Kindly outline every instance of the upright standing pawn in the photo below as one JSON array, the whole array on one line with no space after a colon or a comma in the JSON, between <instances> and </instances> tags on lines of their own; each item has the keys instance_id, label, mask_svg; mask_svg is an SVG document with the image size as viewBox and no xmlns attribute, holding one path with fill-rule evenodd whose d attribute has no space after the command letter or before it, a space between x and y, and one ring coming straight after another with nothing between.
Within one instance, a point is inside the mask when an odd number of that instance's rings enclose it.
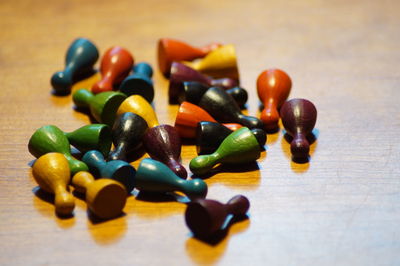
<instances>
[{"instance_id":1,"label":"upright standing pawn","mask_svg":"<svg viewBox=\"0 0 400 266\"><path fill-rule=\"evenodd\" d=\"M191 103L185 101L181 103L180 107L179 107L175 122L175 127L181 137L191 139L195 138L196 134L196 127L199 122L204 121L216 122L216 120L203 109L200 107ZM242 127L240 124L232 123L222 124L226 127L232 130L235 130Z\"/></svg>"},{"instance_id":2,"label":"upright standing pawn","mask_svg":"<svg viewBox=\"0 0 400 266\"><path fill-rule=\"evenodd\" d=\"M72 43L68 49L65 60L65 66L66 64L65 70L54 73L51 79L51 83L54 90L56 94L63 95L71 93L71 88L74 82L74 78L81 73L88 72L93 69L93 67L97 60L99 56L98 51L96 47L92 42L87 39L83 38L78 38Z\"/></svg>"},{"instance_id":3,"label":"upright standing pawn","mask_svg":"<svg viewBox=\"0 0 400 266\"><path fill-rule=\"evenodd\" d=\"M309 151L309 143L307 137L312 131L315 125L317 117L317 112L316 108L313 103L305 99L293 99L284 103L280 111L282 122L285 128L289 135L293 137L291 144L291 151L294 160L303 160L308 159Z\"/></svg>"},{"instance_id":4,"label":"upright standing pawn","mask_svg":"<svg viewBox=\"0 0 400 266\"><path fill-rule=\"evenodd\" d=\"M279 127L278 125L279 119L279 112L278 110L287 98L290 92L292 84L290 77L283 71L278 69L270 69L264 71L258 76L257 83L257 90L259 98L262 102L264 106L264 108L261 113L260 118L263 121L265 129L270 132L278 131Z\"/></svg>"},{"instance_id":5,"label":"upright standing pawn","mask_svg":"<svg viewBox=\"0 0 400 266\"><path fill-rule=\"evenodd\" d=\"M152 107L149 102L145 100L142 96L138 95L132 95L122 102L117 111L117 114L120 115L127 112L131 112L140 116L146 121L149 128L155 127L155 126L159 125L159 123L156 115L153 108Z\"/></svg>"},{"instance_id":6,"label":"upright standing pawn","mask_svg":"<svg viewBox=\"0 0 400 266\"><path fill-rule=\"evenodd\" d=\"M72 183L78 192L86 193L86 201L90 210L98 217L104 219L108 219L116 217L121 214L124 207L126 203L127 194L126 190L123 185L118 182L111 179L102 179L94 180L94 177L88 172L81 171L75 174L72 178Z\"/></svg>"},{"instance_id":7,"label":"upright standing pawn","mask_svg":"<svg viewBox=\"0 0 400 266\"><path fill-rule=\"evenodd\" d=\"M213 79L183 64L177 62L173 62L171 68L171 73L169 87L169 101L172 105L180 102L179 97L184 92L183 83L185 81L196 81L205 84L209 86L217 86L226 89L232 88L238 85L237 81L229 78Z\"/></svg>"},{"instance_id":8,"label":"upright standing pawn","mask_svg":"<svg viewBox=\"0 0 400 266\"><path fill-rule=\"evenodd\" d=\"M109 155L108 160L122 160L126 161L127 154L135 150L142 146L142 140L145 133L148 128L146 121L140 116L130 112L126 112L128 113L124 113L117 118L114 124L112 131L112 137L115 148Z\"/></svg>"},{"instance_id":9,"label":"upright standing pawn","mask_svg":"<svg viewBox=\"0 0 400 266\"><path fill-rule=\"evenodd\" d=\"M222 78L226 77L231 78L239 82L239 75L237 63L237 59L234 46L232 45L224 45L209 53L208 55L201 59L191 62L182 62L192 68L200 72L215 78Z\"/></svg>"},{"instance_id":10,"label":"upright standing pawn","mask_svg":"<svg viewBox=\"0 0 400 266\"><path fill-rule=\"evenodd\" d=\"M158 64L161 71L165 77L169 77L170 72L170 68L173 61L191 61L198 58L201 58L222 45L215 43L202 47L194 47L184 42L167 38L161 38L158 43Z\"/></svg>"},{"instance_id":11,"label":"upright standing pawn","mask_svg":"<svg viewBox=\"0 0 400 266\"><path fill-rule=\"evenodd\" d=\"M90 171L95 177L100 178L109 178L118 181L124 185L129 194L134 188L135 184L135 176L136 172L133 166L128 163L124 161L119 160L115 160L108 162L105 161L103 155L98 151L93 150L85 153L82 159L88 166Z\"/></svg>"},{"instance_id":12,"label":"upright standing pawn","mask_svg":"<svg viewBox=\"0 0 400 266\"><path fill-rule=\"evenodd\" d=\"M146 132L143 137L143 144L147 153L154 159L162 162L168 166L175 174L184 179L186 179L187 175L187 171L181 163L180 155L181 153L181 140L179 134L176 129L172 126L163 124L149 129Z\"/></svg>"},{"instance_id":13,"label":"upright standing pawn","mask_svg":"<svg viewBox=\"0 0 400 266\"><path fill-rule=\"evenodd\" d=\"M80 108L89 108L92 115L98 122L106 124L112 128L116 115L117 110L126 97L123 93L110 91L101 93L95 95L89 91L85 89L81 89L74 92L73 96L73 100L76 106Z\"/></svg>"},{"instance_id":14,"label":"upright standing pawn","mask_svg":"<svg viewBox=\"0 0 400 266\"><path fill-rule=\"evenodd\" d=\"M261 149L258 141L254 134L247 128L243 127L235 131L228 136L224 140L215 152L211 154L207 155L202 155L198 156L191 160L189 166L191 171L196 175L203 175L209 172L217 163L235 164L248 163L257 160L260 156Z\"/></svg>"},{"instance_id":15,"label":"upright standing pawn","mask_svg":"<svg viewBox=\"0 0 400 266\"><path fill-rule=\"evenodd\" d=\"M225 138L230 135L234 131L218 123L212 122L208 122L204 121L197 124L196 135L196 141L197 153L200 155L206 154L210 154L216 151ZM261 129L256 128L251 130L252 134L253 133L257 140L261 149L263 149L266 142L267 137L265 132Z\"/></svg>"},{"instance_id":16,"label":"upright standing pawn","mask_svg":"<svg viewBox=\"0 0 400 266\"><path fill-rule=\"evenodd\" d=\"M140 95L146 99L150 103L153 101L154 95L153 80L152 82L151 78L153 74L153 71L150 65L144 62L136 64L133 68L133 74L124 79L119 88L120 91L129 96L136 94Z\"/></svg>"},{"instance_id":17,"label":"upright standing pawn","mask_svg":"<svg viewBox=\"0 0 400 266\"><path fill-rule=\"evenodd\" d=\"M33 166L33 176L35 180L42 189L47 192L55 195L55 199L54 204L55 204L56 212L61 215L71 215L73 210L75 206L74 198L68 191L68 185L70 181L70 173L69 164L67 160L63 154L57 153L47 153L36 160Z\"/></svg>"},{"instance_id":18,"label":"upright standing pawn","mask_svg":"<svg viewBox=\"0 0 400 266\"><path fill-rule=\"evenodd\" d=\"M36 130L29 140L28 147L30 153L37 158L38 158L47 153L55 152L63 154L67 160L72 174L74 174L79 171L88 171L88 166L84 163L72 157L70 149L70 144L68 140L63 131L62 131L57 127L53 125L48 125L40 128Z\"/></svg>"},{"instance_id":19,"label":"upright standing pawn","mask_svg":"<svg viewBox=\"0 0 400 266\"><path fill-rule=\"evenodd\" d=\"M239 123L247 127L252 128L263 128L263 124L258 118L251 116L247 116L242 113L239 106L232 97L224 90L220 88L216 87L210 87L203 95L196 90L192 90L190 87L186 92L186 98L191 102L203 108L219 122L225 123L230 122Z\"/></svg>"},{"instance_id":20,"label":"upright standing pawn","mask_svg":"<svg viewBox=\"0 0 400 266\"><path fill-rule=\"evenodd\" d=\"M142 160L137 170L136 179L136 188L141 191L156 192L161 192L163 193L168 192L179 191L187 195L190 199L194 199L203 198L207 195L207 185L204 181L200 179L184 180L175 175L167 166L160 162L149 158L147 158Z\"/></svg>"},{"instance_id":21,"label":"upright standing pawn","mask_svg":"<svg viewBox=\"0 0 400 266\"><path fill-rule=\"evenodd\" d=\"M190 202L185 212L185 220L187 225L196 237L202 238L206 238L211 236L218 231L221 230L224 223L228 215L241 216L246 214L250 206L250 202L245 196L237 195L224 204L214 200L200 199Z\"/></svg>"},{"instance_id":22,"label":"upright standing pawn","mask_svg":"<svg viewBox=\"0 0 400 266\"><path fill-rule=\"evenodd\" d=\"M125 49L119 46L115 46L108 49L102 57L100 71L102 75L102 80L96 83L92 87L92 92L96 94L101 92L112 91L115 85L118 84L128 75L132 68L134 60L131 54Z\"/></svg>"}]
</instances>

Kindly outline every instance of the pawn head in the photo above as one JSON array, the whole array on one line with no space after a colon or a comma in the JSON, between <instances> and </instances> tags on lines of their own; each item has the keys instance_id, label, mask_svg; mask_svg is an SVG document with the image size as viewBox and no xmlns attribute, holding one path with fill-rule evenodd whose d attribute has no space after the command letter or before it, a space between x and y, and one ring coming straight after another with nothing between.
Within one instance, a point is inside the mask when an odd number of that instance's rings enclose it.
<instances>
[{"instance_id":1,"label":"pawn head","mask_svg":"<svg viewBox=\"0 0 400 266\"><path fill-rule=\"evenodd\" d=\"M295 138L291 143L290 148L291 148L291 152L294 160L298 160L302 161L307 159L308 158L310 147L309 149L309 144L306 139L299 138Z\"/></svg>"},{"instance_id":2,"label":"pawn head","mask_svg":"<svg viewBox=\"0 0 400 266\"><path fill-rule=\"evenodd\" d=\"M178 162L173 160L174 161L171 161L167 164L170 169L178 176L183 179L186 179L187 177L187 172L183 165Z\"/></svg>"},{"instance_id":3,"label":"pawn head","mask_svg":"<svg viewBox=\"0 0 400 266\"><path fill-rule=\"evenodd\" d=\"M280 116L277 110L273 108L269 109L264 109L261 114L260 118L264 124L264 129L268 132L275 132L279 130L279 126L278 124Z\"/></svg>"},{"instance_id":4,"label":"pawn head","mask_svg":"<svg viewBox=\"0 0 400 266\"><path fill-rule=\"evenodd\" d=\"M55 94L60 95L66 95L70 93L71 91L71 87L73 83L72 77L64 72L63 71L59 71L59 72L54 73L51 79L51 84L54 90Z\"/></svg>"},{"instance_id":5,"label":"pawn head","mask_svg":"<svg viewBox=\"0 0 400 266\"><path fill-rule=\"evenodd\" d=\"M265 142L266 144L267 136L264 130L257 128L251 130L254 136L256 137L257 141L262 149L263 147L264 149Z\"/></svg>"}]
</instances>

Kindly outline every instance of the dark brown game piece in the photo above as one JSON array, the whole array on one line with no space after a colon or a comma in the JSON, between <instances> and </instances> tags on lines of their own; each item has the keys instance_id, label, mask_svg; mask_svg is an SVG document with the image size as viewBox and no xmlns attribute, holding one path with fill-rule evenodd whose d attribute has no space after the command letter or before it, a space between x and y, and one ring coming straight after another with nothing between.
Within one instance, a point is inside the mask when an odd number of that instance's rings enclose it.
<instances>
[{"instance_id":1,"label":"dark brown game piece","mask_svg":"<svg viewBox=\"0 0 400 266\"><path fill-rule=\"evenodd\" d=\"M112 129L112 137L115 148L109 155L108 160L122 160L126 161L127 154L135 150L139 149L142 145L142 139L145 133L148 128L146 121L140 116L130 112L126 112L128 113L124 113L117 118Z\"/></svg>"},{"instance_id":2,"label":"dark brown game piece","mask_svg":"<svg viewBox=\"0 0 400 266\"><path fill-rule=\"evenodd\" d=\"M170 104L175 104L179 103L178 99L183 90L183 83L181 82L188 81L196 81L204 84L210 86L217 86L226 89L232 88L238 85L238 82L232 79L228 78L217 79L213 79L183 64L177 62L173 62L171 68L171 72L169 88L169 100Z\"/></svg>"},{"instance_id":3,"label":"dark brown game piece","mask_svg":"<svg viewBox=\"0 0 400 266\"><path fill-rule=\"evenodd\" d=\"M245 196L237 195L228 201L227 204L223 204L217 201L213 200L202 199L198 199L189 203L185 213L185 220L187 225L196 237L205 238L211 236L216 232L220 230L226 219L228 215L233 214L238 216L246 214L250 206L249 200Z\"/></svg>"},{"instance_id":4,"label":"dark brown game piece","mask_svg":"<svg viewBox=\"0 0 400 266\"><path fill-rule=\"evenodd\" d=\"M176 129L172 126L164 124L148 129L143 138L143 144L147 153L154 159L164 163L177 175L185 180L187 176L187 172L183 165L180 162L181 144L181 140L179 135Z\"/></svg>"},{"instance_id":5,"label":"dark brown game piece","mask_svg":"<svg viewBox=\"0 0 400 266\"><path fill-rule=\"evenodd\" d=\"M280 111L282 122L288 134L293 137L291 144L291 152L294 160L304 160L308 158L309 152L309 143L307 137L312 131L315 125L317 117L317 111L313 103L305 99L293 99L284 103Z\"/></svg>"}]
</instances>

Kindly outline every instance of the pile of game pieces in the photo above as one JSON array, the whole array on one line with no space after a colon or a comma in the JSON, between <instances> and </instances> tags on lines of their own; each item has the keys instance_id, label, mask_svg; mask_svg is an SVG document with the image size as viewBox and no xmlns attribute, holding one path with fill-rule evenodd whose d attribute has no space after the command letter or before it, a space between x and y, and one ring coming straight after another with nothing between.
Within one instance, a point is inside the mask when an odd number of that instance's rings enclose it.
<instances>
[{"instance_id":1,"label":"pile of game pieces","mask_svg":"<svg viewBox=\"0 0 400 266\"><path fill-rule=\"evenodd\" d=\"M228 216L245 216L250 206L248 199L241 195L235 196L226 205L214 200L205 199L208 188L206 182L200 178L187 179L188 171L181 162L181 139L195 139L198 156L190 161L189 168L194 177L201 177L214 171L216 164L232 165L251 163L259 158L264 149L268 133L278 131L280 117L288 134L292 136L291 149L294 161L308 159L309 149L308 138L316 122L316 109L310 101L303 99L287 100L292 84L290 77L283 70L273 69L262 71L257 80L257 92L264 107L259 118L243 114L248 96L247 91L239 86L239 74L234 46L215 43L198 48L181 41L163 38L158 41L158 62L161 73L169 80L169 104L180 104L174 126L160 123L151 105L154 98L153 69L148 63L136 63L133 56L127 49L117 46L109 48L101 58L100 69L101 79L90 88L75 90L72 96L75 108L88 110L97 123L84 126L72 132L66 132L54 125L46 125L36 130L30 138L28 147L31 154L37 158L32 170L35 180L44 191L55 195L54 203L57 215L71 216L74 208L74 198L68 190L71 184L78 193L84 193L90 211L98 218L107 219L118 217L122 212L128 196L134 189L155 193L182 192L189 200L185 215L186 223L195 236L201 238L211 237L220 230ZM79 38L72 43L67 51L65 69L54 74L51 79L54 95L69 95L75 82L96 73L94 66L100 56L97 48L89 39ZM131 165L132 155L143 148L151 158L142 159L137 169ZM80 161L71 155L71 145L82 154Z\"/></svg>"}]
</instances>

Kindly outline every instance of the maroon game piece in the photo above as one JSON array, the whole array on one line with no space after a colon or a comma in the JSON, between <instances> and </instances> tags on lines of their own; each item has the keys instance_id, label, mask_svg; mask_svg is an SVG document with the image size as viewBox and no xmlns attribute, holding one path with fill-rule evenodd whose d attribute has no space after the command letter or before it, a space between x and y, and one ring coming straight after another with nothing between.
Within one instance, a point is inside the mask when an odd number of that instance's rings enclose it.
<instances>
[{"instance_id":1,"label":"maroon game piece","mask_svg":"<svg viewBox=\"0 0 400 266\"><path fill-rule=\"evenodd\" d=\"M164 124L148 129L143 138L143 144L147 152L152 158L161 162L167 165L175 174L184 179L187 177L187 172L183 165L180 162L181 144L181 140L179 135L176 129L172 126Z\"/></svg>"},{"instance_id":2,"label":"maroon game piece","mask_svg":"<svg viewBox=\"0 0 400 266\"><path fill-rule=\"evenodd\" d=\"M280 113L283 125L286 129L287 133L293 137L291 144L291 152L294 159L298 159L303 160L308 158L309 150L309 143L307 137L312 131L315 125L317 116L317 111L313 103L305 99L293 99L284 103L281 108Z\"/></svg>"},{"instance_id":3,"label":"maroon game piece","mask_svg":"<svg viewBox=\"0 0 400 266\"><path fill-rule=\"evenodd\" d=\"M220 230L226 219L228 215L245 215L247 212L250 206L249 200L244 196L238 195L230 199L225 205L219 202L214 200L200 199L193 201L189 203L185 213L185 220L187 225L195 236L202 238L206 238L212 235L219 230Z\"/></svg>"},{"instance_id":4,"label":"maroon game piece","mask_svg":"<svg viewBox=\"0 0 400 266\"><path fill-rule=\"evenodd\" d=\"M209 86L217 86L226 89L232 88L238 85L237 81L229 78L213 79L183 64L177 62L173 62L171 67L171 71L169 89L169 102L172 104L176 104L179 102L178 99L183 90L183 81L196 81L205 84Z\"/></svg>"}]
</instances>

